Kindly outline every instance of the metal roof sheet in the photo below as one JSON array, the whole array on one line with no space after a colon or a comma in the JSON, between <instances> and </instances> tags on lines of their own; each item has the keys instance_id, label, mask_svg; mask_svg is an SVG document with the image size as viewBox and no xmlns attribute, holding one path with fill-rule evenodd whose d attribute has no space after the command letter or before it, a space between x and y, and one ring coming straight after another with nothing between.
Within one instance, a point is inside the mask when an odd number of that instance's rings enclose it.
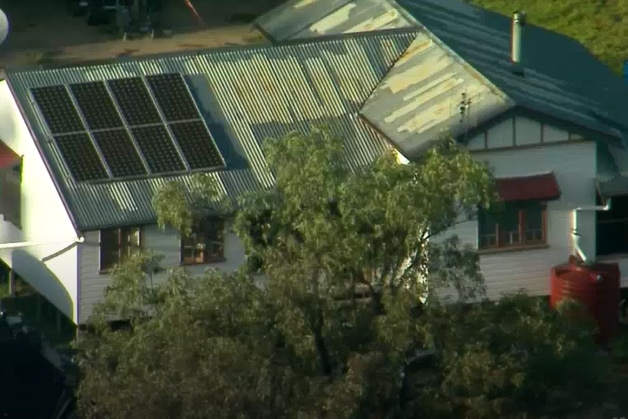
<instances>
[{"instance_id":1,"label":"metal roof sheet","mask_svg":"<svg viewBox=\"0 0 628 419\"><path fill-rule=\"evenodd\" d=\"M350 0L289 0L274 8L261 16L254 21L254 25L264 33L268 37L274 40L285 40L291 38L310 24L315 22L323 18L336 9L350 2Z\"/></svg>"},{"instance_id":2,"label":"metal roof sheet","mask_svg":"<svg viewBox=\"0 0 628 419\"><path fill-rule=\"evenodd\" d=\"M518 105L612 137L622 137L628 125L628 117L622 109L628 97L628 86L605 65L591 54L582 44L572 38L532 25L526 25L522 37L522 56L523 76L513 73L510 58L510 43L511 17L506 16L455 0L398 0L398 4L422 26L494 84Z\"/></svg>"},{"instance_id":3,"label":"metal roof sheet","mask_svg":"<svg viewBox=\"0 0 628 419\"><path fill-rule=\"evenodd\" d=\"M265 138L280 136L292 130L307 130L314 124L326 124L334 134L346 140L346 158L351 167L367 164L390 147L386 139L362 121L357 115L359 108L395 61L416 36L416 31L389 31L376 33L345 36L273 46L264 45L218 49L195 53L185 53L88 66L39 70L7 70L7 79L28 120L60 190L79 230L89 230L112 226L155 222L155 215L151 201L155 191L168 180L179 180L189 185L191 175L96 183L77 183L70 177L62 159L56 154L46 127L42 122L29 95L29 89L33 87L177 72L184 74L192 92L226 162L226 169L211 173L226 196L237 196L245 191L272 186L274 180L266 165L260 146Z\"/></svg>"},{"instance_id":4,"label":"metal roof sheet","mask_svg":"<svg viewBox=\"0 0 628 419\"><path fill-rule=\"evenodd\" d=\"M332 34L364 32L377 30L401 28L409 28L415 25L397 6L394 1L382 0L289 0L255 20L254 25L270 39L276 41L281 41L289 39L301 39Z\"/></svg>"},{"instance_id":5,"label":"metal roof sheet","mask_svg":"<svg viewBox=\"0 0 628 419\"><path fill-rule=\"evenodd\" d=\"M299 1L292 0L257 20L257 26L277 41L346 32L355 27L362 27L366 30L378 30L376 26L370 28L371 15L359 13L364 8L375 10L374 4L379 4L382 9L395 8L401 17L398 26L406 26L402 19L429 32L450 55L449 60L461 59L460 64L466 63L500 91L514 104L586 129L607 137L625 139L628 125L628 115L623 111L628 93L628 86L578 42L566 36L532 25L525 25L522 41L522 64L525 69L523 76L514 74L510 61L510 32L511 18L458 0L357 0L332 6L325 0L309 0L310 7L317 7L316 15L307 16L295 12ZM377 90L379 100L370 102L371 108L362 111L375 127L389 126L384 134L403 143L407 140L405 119L398 119L400 126L385 122L395 110L403 109L408 103L390 93L386 99L382 88ZM434 101L430 101L425 105L430 108L414 109L423 114L433 111ZM422 60L416 59L416 74L425 73ZM280 20L285 23L281 31L274 31L274 22ZM352 13L339 15L339 10L355 5ZM319 27L326 21L325 31L306 29ZM451 100L442 96L441 109ZM415 139L420 145L428 140L419 136ZM453 127L444 122L440 129ZM292 22L291 30L285 22ZM327 14L321 11L327 6Z\"/></svg>"},{"instance_id":6,"label":"metal roof sheet","mask_svg":"<svg viewBox=\"0 0 628 419\"><path fill-rule=\"evenodd\" d=\"M434 139L438 139L444 126L447 128L447 134L457 136L478 125L479 122L489 120L513 106L513 102L473 69L452 55L425 33L420 33L410 47L395 64L360 110L360 114L398 146L405 156L417 156L426 149Z\"/></svg>"}]
</instances>

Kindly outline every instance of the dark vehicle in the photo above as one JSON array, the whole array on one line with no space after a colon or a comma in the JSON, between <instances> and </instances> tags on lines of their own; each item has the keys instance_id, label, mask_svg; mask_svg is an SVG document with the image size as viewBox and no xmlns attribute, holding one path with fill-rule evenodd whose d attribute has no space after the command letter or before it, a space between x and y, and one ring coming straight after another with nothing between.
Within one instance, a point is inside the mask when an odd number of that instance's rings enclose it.
<instances>
[{"instance_id":1,"label":"dark vehicle","mask_svg":"<svg viewBox=\"0 0 628 419\"><path fill-rule=\"evenodd\" d=\"M0 405L0 417L7 418L60 419L76 419L76 406L74 392L77 380L77 370L71 358L52 348L37 331L25 324L20 316L7 316L4 312L0 312L0 394L2 398Z\"/></svg>"}]
</instances>

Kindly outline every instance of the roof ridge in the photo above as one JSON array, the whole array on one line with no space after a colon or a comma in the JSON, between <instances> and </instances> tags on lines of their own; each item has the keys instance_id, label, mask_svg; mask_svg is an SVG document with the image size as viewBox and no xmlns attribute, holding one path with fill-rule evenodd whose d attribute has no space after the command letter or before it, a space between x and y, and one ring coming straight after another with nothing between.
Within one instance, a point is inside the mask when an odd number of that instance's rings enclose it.
<instances>
[{"instance_id":1,"label":"roof ridge","mask_svg":"<svg viewBox=\"0 0 628 419\"><path fill-rule=\"evenodd\" d=\"M12 73L18 73L86 67L111 64L121 64L129 62L142 62L166 58L193 56L243 51L248 50L253 51L258 50L262 51L266 50L279 49L297 45L323 45L340 41L354 39L377 39L397 35L417 33L421 30L413 26L412 28L395 28L376 31L337 34L321 37L315 37L303 39L293 39L272 43L262 43L231 45L181 51L175 51L137 56L115 57L76 63L63 63L34 66L30 65L9 67L4 68L6 78L10 78Z\"/></svg>"}]
</instances>

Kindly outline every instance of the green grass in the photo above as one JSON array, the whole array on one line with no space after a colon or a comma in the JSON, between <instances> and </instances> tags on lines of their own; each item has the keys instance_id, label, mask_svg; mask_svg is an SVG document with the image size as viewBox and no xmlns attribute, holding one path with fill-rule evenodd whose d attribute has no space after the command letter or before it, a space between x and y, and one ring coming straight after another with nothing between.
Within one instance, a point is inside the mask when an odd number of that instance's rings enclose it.
<instances>
[{"instance_id":1,"label":"green grass","mask_svg":"<svg viewBox=\"0 0 628 419\"><path fill-rule=\"evenodd\" d=\"M628 0L469 0L470 3L508 15L517 9L526 11L529 22L557 32L562 33L578 40L583 44L593 53L619 74L622 70L623 61L628 58Z\"/></svg>"}]
</instances>

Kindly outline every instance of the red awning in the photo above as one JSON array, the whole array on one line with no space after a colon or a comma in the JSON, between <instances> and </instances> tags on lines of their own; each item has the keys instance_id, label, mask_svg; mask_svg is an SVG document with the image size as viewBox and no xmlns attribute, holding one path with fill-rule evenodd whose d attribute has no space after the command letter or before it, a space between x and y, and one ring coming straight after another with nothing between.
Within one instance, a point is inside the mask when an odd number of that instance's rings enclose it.
<instances>
[{"instance_id":1,"label":"red awning","mask_svg":"<svg viewBox=\"0 0 628 419\"><path fill-rule=\"evenodd\" d=\"M496 184L499 195L505 201L543 200L550 200L557 199L560 195L560 189L553 172L543 174L519 177L500 178L496 179Z\"/></svg>"},{"instance_id":2,"label":"red awning","mask_svg":"<svg viewBox=\"0 0 628 419\"><path fill-rule=\"evenodd\" d=\"M14 151L1 141L0 142L0 169L8 168L12 166L19 162L20 158Z\"/></svg>"}]
</instances>

